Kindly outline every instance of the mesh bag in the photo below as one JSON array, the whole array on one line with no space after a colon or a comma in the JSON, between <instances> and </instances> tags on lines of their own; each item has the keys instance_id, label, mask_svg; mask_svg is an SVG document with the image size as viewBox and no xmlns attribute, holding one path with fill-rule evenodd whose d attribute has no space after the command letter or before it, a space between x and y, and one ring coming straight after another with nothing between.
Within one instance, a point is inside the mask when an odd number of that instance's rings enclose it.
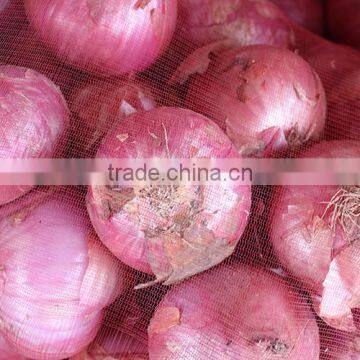
<instances>
[{"instance_id":1,"label":"mesh bag","mask_svg":"<svg viewBox=\"0 0 360 360\"><path fill-rule=\"evenodd\" d=\"M360 197L358 173L360 154L360 72L359 1L353 0L0 0L0 359L146 360L259 359L360 359Z\"/></svg>"}]
</instances>

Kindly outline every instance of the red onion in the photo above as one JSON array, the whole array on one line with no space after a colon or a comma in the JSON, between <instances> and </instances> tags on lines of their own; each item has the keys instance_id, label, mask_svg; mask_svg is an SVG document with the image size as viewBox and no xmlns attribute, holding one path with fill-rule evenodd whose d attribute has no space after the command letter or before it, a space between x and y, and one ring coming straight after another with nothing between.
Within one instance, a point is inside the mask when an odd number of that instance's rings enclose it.
<instances>
[{"instance_id":1,"label":"red onion","mask_svg":"<svg viewBox=\"0 0 360 360\"><path fill-rule=\"evenodd\" d=\"M30 69L12 66L0 66L0 100L1 104L0 111L1 124L0 131L0 158L45 158L59 155L64 146L64 137L69 124L67 105L59 89L45 77ZM27 192L30 188L26 186L0 186L0 205L13 200Z\"/></svg>"},{"instance_id":2,"label":"red onion","mask_svg":"<svg viewBox=\"0 0 360 360\"><path fill-rule=\"evenodd\" d=\"M354 331L351 309L360 307L360 271L358 259L360 255L360 244L354 240L358 237L360 226L358 216L360 205L360 191L358 186L322 186L285 186L277 189L272 200L273 205L270 212L270 239L278 258L283 265L313 293L313 299L319 315L330 325L336 328L347 331ZM335 141L320 143L301 155L302 157L349 158L358 158L360 154L360 143L353 141Z\"/></svg>"},{"instance_id":3,"label":"red onion","mask_svg":"<svg viewBox=\"0 0 360 360\"><path fill-rule=\"evenodd\" d=\"M323 31L323 6L320 0L270 0L275 4L284 12L287 16L298 24L311 31L315 33L321 34Z\"/></svg>"},{"instance_id":4,"label":"red onion","mask_svg":"<svg viewBox=\"0 0 360 360\"><path fill-rule=\"evenodd\" d=\"M101 240L122 261L138 270L155 274L158 281L170 284L200 272L217 264L232 253L245 227L250 207L250 187L234 182L223 184L198 186L193 183L179 186L169 185L151 187L144 185L116 188L97 186L89 188L87 203L91 220ZM164 107L141 113L137 113L125 119L104 138L97 154L99 158L213 158L225 159L239 156L230 141L214 123L201 115L185 109ZM231 219L231 227L226 219Z\"/></svg>"},{"instance_id":5,"label":"red onion","mask_svg":"<svg viewBox=\"0 0 360 360\"><path fill-rule=\"evenodd\" d=\"M143 70L152 64L162 53L170 41L175 27L177 15L177 0L169 0L111 0L25 0L28 18L46 44L63 59L84 69L110 75L116 75Z\"/></svg>"},{"instance_id":6,"label":"red onion","mask_svg":"<svg viewBox=\"0 0 360 360\"><path fill-rule=\"evenodd\" d=\"M351 73L340 82L337 86L332 89L328 98L328 107L327 132L329 138L348 139L358 140L360 136L360 125L359 121L360 117L360 69L358 71Z\"/></svg>"},{"instance_id":7,"label":"red onion","mask_svg":"<svg viewBox=\"0 0 360 360\"><path fill-rule=\"evenodd\" d=\"M4 338L0 335L0 360L24 360L26 359L22 356L17 354L16 353L9 345Z\"/></svg>"},{"instance_id":8,"label":"red onion","mask_svg":"<svg viewBox=\"0 0 360 360\"><path fill-rule=\"evenodd\" d=\"M1 265L0 280L0 332L14 349L25 356L38 359L62 359L77 353L94 339L102 319L102 310L128 285L125 270L116 260L100 243L96 237L86 216L79 197L60 193L47 196L31 193L26 196L26 202L22 199L1 208L0 235L0 261Z\"/></svg>"},{"instance_id":9,"label":"red onion","mask_svg":"<svg viewBox=\"0 0 360 360\"><path fill-rule=\"evenodd\" d=\"M80 144L80 152L89 156L96 152L99 143L112 126L122 120L127 116L138 111L145 111L154 108L156 104L153 93L145 83L133 80L118 80L115 82L108 82L104 80L96 79L95 82L90 82L75 90L70 100L70 106L73 116L72 127L76 138L74 142Z\"/></svg>"},{"instance_id":10,"label":"red onion","mask_svg":"<svg viewBox=\"0 0 360 360\"><path fill-rule=\"evenodd\" d=\"M299 146L310 140L315 140L319 138L324 127L326 108L325 95L320 79L313 69L300 57L288 50L262 45L258 45L233 49L223 52L210 64L207 72L201 70L204 74L195 78L190 84L187 96L187 106L215 120L226 132L241 154L245 156L269 156ZM191 64L198 72L197 64Z\"/></svg>"},{"instance_id":11,"label":"red onion","mask_svg":"<svg viewBox=\"0 0 360 360\"><path fill-rule=\"evenodd\" d=\"M225 39L231 39L238 45L266 44L287 47L293 43L293 33L289 22L282 12L274 5L270 1L262 0L182 0L179 4L181 12L181 22L180 26L182 35L198 46Z\"/></svg>"},{"instance_id":12,"label":"red onion","mask_svg":"<svg viewBox=\"0 0 360 360\"><path fill-rule=\"evenodd\" d=\"M330 32L334 37L336 39L340 41L356 47L360 48L360 8L358 0L327 0L327 24Z\"/></svg>"},{"instance_id":13,"label":"red onion","mask_svg":"<svg viewBox=\"0 0 360 360\"><path fill-rule=\"evenodd\" d=\"M320 350L318 328L314 317L305 300L281 278L255 268L235 264L231 266L221 266L172 288L167 294L156 310L148 328L149 340L149 354L151 360L166 359L192 359L201 360L210 359L214 360L231 359L305 359L318 360Z\"/></svg>"}]
</instances>

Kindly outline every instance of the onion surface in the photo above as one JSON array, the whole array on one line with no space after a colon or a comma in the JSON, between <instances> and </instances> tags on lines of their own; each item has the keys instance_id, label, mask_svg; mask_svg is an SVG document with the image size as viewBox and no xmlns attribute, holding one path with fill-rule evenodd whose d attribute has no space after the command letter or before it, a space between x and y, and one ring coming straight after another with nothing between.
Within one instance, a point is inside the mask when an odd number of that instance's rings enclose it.
<instances>
[{"instance_id":1,"label":"onion surface","mask_svg":"<svg viewBox=\"0 0 360 360\"><path fill-rule=\"evenodd\" d=\"M10 346L4 338L4 337L0 335L0 360L24 360L26 359L22 356L17 354L16 353Z\"/></svg>"},{"instance_id":2,"label":"onion surface","mask_svg":"<svg viewBox=\"0 0 360 360\"><path fill-rule=\"evenodd\" d=\"M177 15L177 0L70 0L24 0L29 20L45 43L61 58L81 68L103 74L116 75L143 70L152 64L163 52L171 40L176 23Z\"/></svg>"},{"instance_id":3,"label":"onion surface","mask_svg":"<svg viewBox=\"0 0 360 360\"><path fill-rule=\"evenodd\" d=\"M9 65L10 66L0 66L0 117L1 121L0 132L0 159L39 158L48 158L60 155L65 145L65 136L69 126L69 114L65 100L60 91L51 81L33 70ZM0 205L11 201L24 194L30 190L31 186L17 186L0 186Z\"/></svg>"},{"instance_id":4,"label":"onion surface","mask_svg":"<svg viewBox=\"0 0 360 360\"><path fill-rule=\"evenodd\" d=\"M230 39L237 45L242 45L265 44L284 47L290 46L293 42L293 32L290 23L284 14L273 4L269 1L265 0L182 0L179 4L180 12L181 16L180 21L180 29L181 35L196 46L200 46L208 44L212 42L226 39Z\"/></svg>"},{"instance_id":5,"label":"onion surface","mask_svg":"<svg viewBox=\"0 0 360 360\"><path fill-rule=\"evenodd\" d=\"M90 187L87 198L87 205L91 220L101 240L122 261L138 270L155 274L158 281L170 284L200 272L217 264L232 253L244 230L250 208L250 187L237 181L233 182L200 186L191 182L185 185L162 185L151 187L144 184L114 188L102 186ZM192 111L176 108L160 108L142 113L138 113L128 117L109 133L104 139L97 154L98 158L173 158L177 159L204 158L226 159L239 156L230 141L212 121Z\"/></svg>"},{"instance_id":6,"label":"onion surface","mask_svg":"<svg viewBox=\"0 0 360 360\"><path fill-rule=\"evenodd\" d=\"M124 268L101 244L92 229L79 197L62 193L42 194L35 192L27 195L23 198L1 208L0 235L0 311L1 321L0 332L14 349L26 357L37 359L63 359L78 352L92 341L100 327L104 309L120 293L124 290L129 279Z\"/></svg>"},{"instance_id":7,"label":"onion surface","mask_svg":"<svg viewBox=\"0 0 360 360\"><path fill-rule=\"evenodd\" d=\"M287 283L279 277L251 267L236 264L220 267L189 280L170 290L157 308L148 328L149 340L149 354L151 360L164 359L195 359L199 360L212 359L289 359L318 359L320 350L318 329L315 318L305 300Z\"/></svg>"},{"instance_id":8,"label":"onion surface","mask_svg":"<svg viewBox=\"0 0 360 360\"><path fill-rule=\"evenodd\" d=\"M316 140L321 136L325 125L326 105L324 89L316 72L299 56L288 50L262 45L258 45L232 49L222 52L205 68L201 69L202 75L197 75L190 83L186 101L188 107L207 116L215 121L224 129L239 151L243 156L267 157L298 147L311 140ZM183 68L179 71L189 73L198 71L198 62L190 64L190 68ZM177 73L174 78L182 76Z\"/></svg>"}]
</instances>

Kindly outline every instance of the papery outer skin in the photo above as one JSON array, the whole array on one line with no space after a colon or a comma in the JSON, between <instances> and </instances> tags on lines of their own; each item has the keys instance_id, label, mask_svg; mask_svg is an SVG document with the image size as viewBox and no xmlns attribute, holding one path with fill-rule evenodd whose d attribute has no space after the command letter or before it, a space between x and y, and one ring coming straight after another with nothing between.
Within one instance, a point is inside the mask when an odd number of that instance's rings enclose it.
<instances>
[{"instance_id":1,"label":"papery outer skin","mask_svg":"<svg viewBox=\"0 0 360 360\"><path fill-rule=\"evenodd\" d=\"M91 342L99 329L103 315L102 309L114 300L116 296L124 290L129 280L126 271L107 250L102 246L94 233L81 205L81 198L62 193L54 194L40 200L35 191L25 196L26 200L33 199L30 206L22 207L23 199L16 200L17 210L7 214L7 208L14 203L1 208L0 235L0 262L2 269L0 273L1 284L0 289L0 332L14 349L26 357L37 359L62 359L77 353Z\"/></svg>"},{"instance_id":2,"label":"papery outer skin","mask_svg":"<svg viewBox=\"0 0 360 360\"><path fill-rule=\"evenodd\" d=\"M62 59L83 69L109 75L119 75L143 70L152 64L164 51L171 39L175 28L177 16L177 0L153 0L149 2L144 0L126 0L122 1L110 0L24 0L29 20L45 43Z\"/></svg>"},{"instance_id":3,"label":"papery outer skin","mask_svg":"<svg viewBox=\"0 0 360 360\"><path fill-rule=\"evenodd\" d=\"M281 278L257 269L238 264L222 266L195 277L171 289L156 309L148 329L149 339L149 354L151 360L168 359L192 359L196 360L211 359L277 359L281 358L292 359L318 359L320 350L318 329L316 321L305 300ZM265 340L278 340L283 346L284 353L272 353L270 344ZM266 351L267 344L270 348Z\"/></svg>"},{"instance_id":4,"label":"papery outer skin","mask_svg":"<svg viewBox=\"0 0 360 360\"><path fill-rule=\"evenodd\" d=\"M237 45L269 44L286 48L292 44L293 40L293 33L290 24L285 15L281 12L277 6L266 0L182 0L179 4L181 18L180 31L188 40L198 46L206 45L212 42L229 38Z\"/></svg>"},{"instance_id":5,"label":"papery outer skin","mask_svg":"<svg viewBox=\"0 0 360 360\"><path fill-rule=\"evenodd\" d=\"M80 143L80 152L88 156L96 152L100 142L109 130L127 116L139 111L146 111L156 107L156 101L153 93L149 86L143 82L132 80L118 80L108 81L99 79L95 82L90 82L74 90L69 102L70 108L72 112L72 129L76 135L75 143Z\"/></svg>"},{"instance_id":6,"label":"papery outer skin","mask_svg":"<svg viewBox=\"0 0 360 360\"><path fill-rule=\"evenodd\" d=\"M242 155L247 156L267 157L300 145L307 141L318 139L322 134L325 125L326 105L324 89L318 76L312 68L300 57L288 50L262 45L257 45L233 49L223 52L210 65L207 72L203 75L197 75L190 83L189 89L186 100L187 106L203 114L216 121L226 132Z\"/></svg>"},{"instance_id":7,"label":"papery outer skin","mask_svg":"<svg viewBox=\"0 0 360 360\"><path fill-rule=\"evenodd\" d=\"M329 325L345 331L355 331L350 309L360 307L360 270L356 261L351 262L347 261L348 266L343 265L347 252L358 258L360 254L360 250L355 243L351 245L341 225L337 223L334 231L330 226L330 220L331 212L325 213L327 205L340 188L336 186L284 186L276 189L273 196L269 219L269 234L275 253L282 264L293 276L302 282L313 295L314 306L318 313ZM300 157L317 158L358 158L360 154L360 143L355 141L334 141L319 143L300 155Z\"/></svg>"},{"instance_id":8,"label":"papery outer skin","mask_svg":"<svg viewBox=\"0 0 360 360\"><path fill-rule=\"evenodd\" d=\"M323 30L323 6L320 0L299 0L295 1L291 0L270 0L275 4L284 12L287 16L298 24L311 31L315 33L322 34Z\"/></svg>"},{"instance_id":9,"label":"papery outer skin","mask_svg":"<svg viewBox=\"0 0 360 360\"><path fill-rule=\"evenodd\" d=\"M32 70L8 65L10 66L0 66L0 116L1 120L0 135L0 158L47 158L60 155L64 147L65 137L69 124L69 115L66 103L59 89L47 78ZM0 205L11 201L31 190L31 186L17 186L0 186Z\"/></svg>"},{"instance_id":10,"label":"papery outer skin","mask_svg":"<svg viewBox=\"0 0 360 360\"><path fill-rule=\"evenodd\" d=\"M215 236L205 247L204 252L217 244L221 247L211 255L222 257L220 251L232 251L244 230L250 208L250 187L234 182L211 186L203 186L198 197L194 195L194 185L190 183L182 195L169 197L175 206L165 212L168 218L162 218L155 207L147 205L148 200L137 195L118 208L117 202L108 196L115 196L116 191L107 195L105 187L89 187L87 199L87 206L93 225L104 244L120 259L128 265L143 272L160 274L167 271L170 262L181 258L181 247L185 240L173 238L165 231L164 236L170 236L168 240L159 235L150 238L144 234L161 228L167 221L170 227L176 217L176 213L187 206L187 197L195 196L194 200L204 210L194 217L193 222L186 230L186 234L191 231L198 232L188 241L199 241L198 246L202 246L205 234L200 235L202 230L209 236ZM100 158L147 158L152 157L171 158L235 158L239 156L230 141L212 121L192 111L178 108L159 108L140 114L135 114L125 119L104 138L97 155ZM202 219L208 226L208 230L202 229L199 223ZM198 253L190 251L188 260L191 265L190 257ZM171 249L172 243L180 246L175 249ZM119 141L119 134L126 140ZM191 269L184 265L184 271ZM205 266L195 272L205 270ZM216 239L222 238L220 244ZM193 274L187 272L186 277Z\"/></svg>"},{"instance_id":11,"label":"papery outer skin","mask_svg":"<svg viewBox=\"0 0 360 360\"><path fill-rule=\"evenodd\" d=\"M327 11L326 15L327 17L327 25L330 32L333 37L340 42L346 43L360 49L360 11L359 2L356 0L328 0L326 9Z\"/></svg>"},{"instance_id":12,"label":"papery outer skin","mask_svg":"<svg viewBox=\"0 0 360 360\"><path fill-rule=\"evenodd\" d=\"M360 126L359 122L360 116L360 70L351 73L339 82L337 86L332 89L328 98L328 110L327 133L329 138L348 139L358 140L360 137Z\"/></svg>"},{"instance_id":13,"label":"papery outer skin","mask_svg":"<svg viewBox=\"0 0 360 360\"><path fill-rule=\"evenodd\" d=\"M17 354L16 353L10 346L6 341L3 336L0 335L0 360L24 360L26 359L22 356Z\"/></svg>"}]
</instances>

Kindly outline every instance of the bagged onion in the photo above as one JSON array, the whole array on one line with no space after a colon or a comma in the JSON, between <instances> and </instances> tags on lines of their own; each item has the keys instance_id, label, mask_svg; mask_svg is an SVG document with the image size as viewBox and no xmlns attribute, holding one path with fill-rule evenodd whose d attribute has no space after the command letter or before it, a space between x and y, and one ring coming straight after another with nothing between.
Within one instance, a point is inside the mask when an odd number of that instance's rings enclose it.
<instances>
[{"instance_id":1,"label":"bagged onion","mask_svg":"<svg viewBox=\"0 0 360 360\"><path fill-rule=\"evenodd\" d=\"M10 66L0 66L0 116L1 120L0 135L0 159L43 158L49 158L60 155L64 148L65 142L65 136L69 126L69 114L65 100L60 91L53 83L44 76L30 69L8 65ZM21 196L32 188L29 186L0 186L0 205L11 201Z\"/></svg>"},{"instance_id":2,"label":"bagged onion","mask_svg":"<svg viewBox=\"0 0 360 360\"><path fill-rule=\"evenodd\" d=\"M127 285L129 278L124 267L103 247L92 230L81 203L81 197L62 193L49 194L31 193L1 209L0 232L0 332L13 348L24 356L36 359L63 359L78 352L93 340L101 324L104 309Z\"/></svg>"},{"instance_id":3,"label":"bagged onion","mask_svg":"<svg viewBox=\"0 0 360 360\"><path fill-rule=\"evenodd\" d=\"M113 187L95 186L88 188L87 205L91 220L101 240L122 261L136 269L156 275L157 281L169 284L176 282L216 265L232 253L245 228L250 208L250 188L239 181L201 186L192 182L185 185L171 184L152 187L145 184ZM96 156L100 158L118 158L122 159L141 158L157 158L174 159L207 158L224 159L239 156L230 141L212 121L194 112L178 108L159 108L147 112L137 113L126 118L105 137Z\"/></svg>"},{"instance_id":4,"label":"bagged onion","mask_svg":"<svg viewBox=\"0 0 360 360\"><path fill-rule=\"evenodd\" d=\"M296 148L311 140L316 140L320 138L325 125L326 105L324 89L316 72L299 56L288 50L262 45L243 47L218 52L210 61L209 56L213 51L210 45L205 56L196 61L183 64L174 76L173 81L180 79L185 81L192 73L201 72L190 83L186 101L188 107L209 117L217 122L224 129L242 156L267 157ZM195 59L194 53L190 59Z\"/></svg>"},{"instance_id":5,"label":"bagged onion","mask_svg":"<svg viewBox=\"0 0 360 360\"><path fill-rule=\"evenodd\" d=\"M322 186L286 186L278 188L273 197L270 215L269 236L275 252L279 260L287 270L300 280L313 295L314 305L320 317L331 326L341 330L352 331L356 330L353 319L352 310L360 307L360 270L359 266L360 246L358 239L360 226L359 221L360 197L360 191L358 186ZM360 143L355 141L333 141L323 142L311 148L300 156L309 158L360 158Z\"/></svg>"},{"instance_id":6,"label":"bagged onion","mask_svg":"<svg viewBox=\"0 0 360 360\"><path fill-rule=\"evenodd\" d=\"M170 42L176 24L177 12L177 0L100 0L25 0L25 5L30 22L37 31L43 41L62 59L83 69L109 75L117 75L143 70L152 64L162 53Z\"/></svg>"}]
</instances>

